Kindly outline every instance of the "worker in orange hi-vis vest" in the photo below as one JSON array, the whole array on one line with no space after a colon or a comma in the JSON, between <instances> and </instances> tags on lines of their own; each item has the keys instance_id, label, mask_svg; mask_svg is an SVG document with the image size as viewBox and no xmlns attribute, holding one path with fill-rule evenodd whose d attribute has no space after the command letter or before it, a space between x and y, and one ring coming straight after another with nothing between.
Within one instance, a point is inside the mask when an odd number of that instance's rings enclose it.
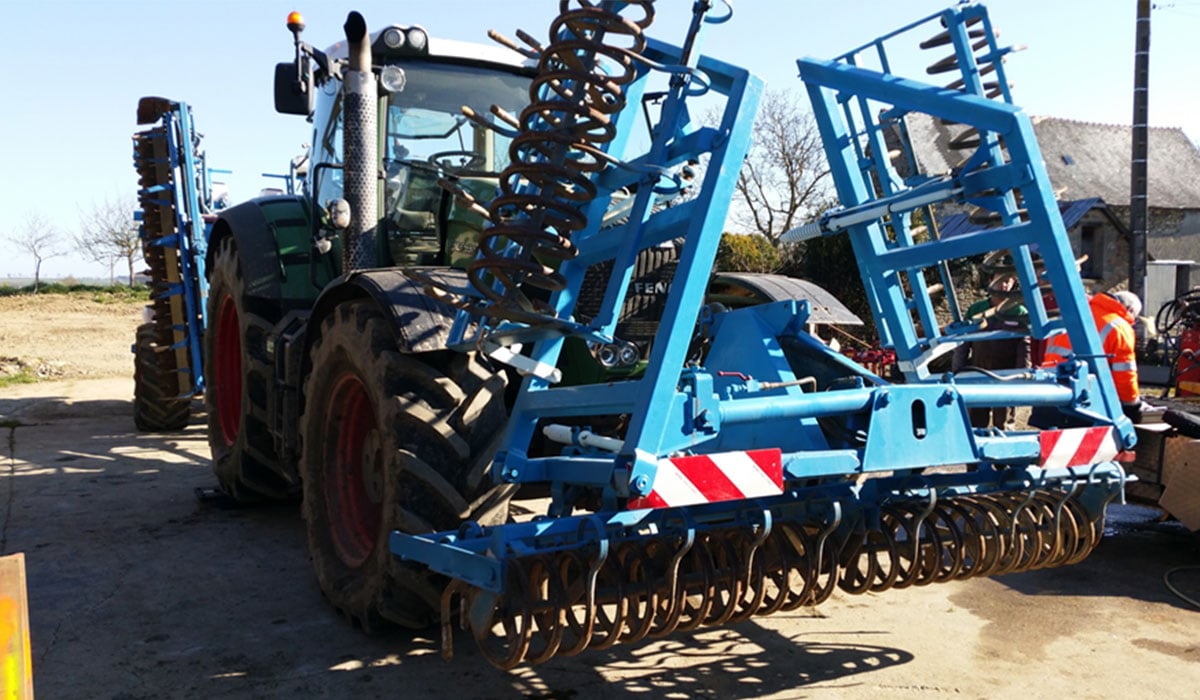
<instances>
[{"instance_id":1,"label":"worker in orange hi-vis vest","mask_svg":"<svg viewBox=\"0 0 1200 700\"><path fill-rule=\"evenodd\" d=\"M1099 293L1089 298L1089 305L1104 351L1108 358L1115 386L1125 414L1136 423L1140 420L1143 406L1140 396L1135 349L1136 338L1133 326L1141 311L1142 305L1136 294L1126 291L1111 293ZM1066 360L1072 352L1069 338L1066 333L1060 333L1048 339L1042 366L1052 367Z\"/></svg>"}]
</instances>

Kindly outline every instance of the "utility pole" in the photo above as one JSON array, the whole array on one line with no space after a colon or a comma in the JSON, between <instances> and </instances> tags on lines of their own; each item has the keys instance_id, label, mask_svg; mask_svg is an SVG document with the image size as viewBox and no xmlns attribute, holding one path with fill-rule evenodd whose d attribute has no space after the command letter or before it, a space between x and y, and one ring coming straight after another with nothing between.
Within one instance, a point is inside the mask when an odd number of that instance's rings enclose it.
<instances>
[{"instance_id":1,"label":"utility pole","mask_svg":"<svg viewBox=\"0 0 1200 700\"><path fill-rule=\"evenodd\" d=\"M1150 43L1150 0L1138 0L1137 8L1132 137L1130 206L1130 232L1129 289L1144 301L1146 288L1148 212L1147 188L1149 59Z\"/></svg>"}]
</instances>

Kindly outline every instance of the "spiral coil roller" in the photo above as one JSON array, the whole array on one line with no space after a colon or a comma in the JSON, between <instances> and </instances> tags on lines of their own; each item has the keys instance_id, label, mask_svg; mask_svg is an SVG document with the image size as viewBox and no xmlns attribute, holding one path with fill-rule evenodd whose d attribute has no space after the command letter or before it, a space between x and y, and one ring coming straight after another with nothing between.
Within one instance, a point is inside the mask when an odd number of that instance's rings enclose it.
<instances>
[{"instance_id":1,"label":"spiral coil roller","mask_svg":"<svg viewBox=\"0 0 1200 700\"><path fill-rule=\"evenodd\" d=\"M744 523L698 532L692 527L654 537L618 541L600 551L569 550L518 557L508 563L505 592L501 597L457 582L443 597L444 654L452 656L451 612L458 601L463 629L470 629L484 657L501 669L639 641L819 605L838 588L852 595L1074 564L1086 557L1101 539L1100 522L1074 497L1077 487L1009 493L963 495L927 502L906 499L881 507L876 528L858 527L832 534L837 522L773 520L769 510L754 524Z\"/></svg>"},{"instance_id":2,"label":"spiral coil roller","mask_svg":"<svg viewBox=\"0 0 1200 700\"><path fill-rule=\"evenodd\" d=\"M537 74L530 87L530 104L516 116L492 106L493 115L512 128L508 130L465 108L463 113L478 124L511 136L510 162L499 177L500 194L484 206L449 181L441 181L462 203L484 216L490 225L480 235L477 258L468 266L468 280L478 300L443 288L435 292L462 309L485 316L536 325L555 321L555 310L525 294L524 285L555 293L567 287L566 278L549 263L573 259L578 253L571 236L587 228L589 221L584 209L598 194L592 178L612 162L603 149L616 136L612 117L627 105L623 89L636 78L635 65L645 47L644 31L654 20L653 0L637 0L616 4L589 0L561 0L560 13L550 26L551 41L544 46L524 32L517 33L528 49L492 31L490 35L500 43L538 61ZM427 279L426 286L438 287Z\"/></svg>"}]
</instances>

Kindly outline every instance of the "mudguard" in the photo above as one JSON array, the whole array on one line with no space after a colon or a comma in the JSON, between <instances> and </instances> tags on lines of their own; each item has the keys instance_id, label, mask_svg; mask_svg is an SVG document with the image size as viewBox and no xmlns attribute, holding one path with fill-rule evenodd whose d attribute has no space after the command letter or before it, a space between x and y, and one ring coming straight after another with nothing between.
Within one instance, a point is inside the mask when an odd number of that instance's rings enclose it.
<instances>
[{"instance_id":1,"label":"mudguard","mask_svg":"<svg viewBox=\"0 0 1200 700\"><path fill-rule=\"evenodd\" d=\"M320 264L311 269L309 262L312 254L310 212L306 201L302 196L285 195L256 198L224 210L214 224L210 238L209 252L215 251L224 237L233 236L236 240L246 291L250 296L280 302L283 309L308 306L324 285L337 274L332 264Z\"/></svg>"},{"instance_id":2,"label":"mudguard","mask_svg":"<svg viewBox=\"0 0 1200 700\"><path fill-rule=\"evenodd\" d=\"M808 302L810 311L809 322L820 324L864 325L863 321L832 294L812 282L776 274L758 273L724 272L716 274L710 282L707 296L710 302L717 301L733 307L788 300L803 300Z\"/></svg>"},{"instance_id":3,"label":"mudguard","mask_svg":"<svg viewBox=\"0 0 1200 700\"><path fill-rule=\"evenodd\" d=\"M425 293L423 286L409 279L398 269L376 269L356 272L338 279L328 285L319 298L308 321L309 330L319 328L322 318L339 304L355 299L370 298L391 318L396 329L401 352L418 353L445 349L456 313L455 309ZM420 268L423 274L439 279L450 285L462 287L468 284L465 272L448 268Z\"/></svg>"}]
</instances>

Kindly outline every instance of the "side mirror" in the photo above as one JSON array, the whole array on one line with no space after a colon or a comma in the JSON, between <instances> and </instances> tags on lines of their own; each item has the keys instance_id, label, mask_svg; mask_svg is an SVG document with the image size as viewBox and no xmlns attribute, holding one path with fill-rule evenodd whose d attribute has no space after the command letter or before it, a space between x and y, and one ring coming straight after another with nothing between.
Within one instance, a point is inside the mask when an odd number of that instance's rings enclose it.
<instances>
[{"instance_id":1,"label":"side mirror","mask_svg":"<svg viewBox=\"0 0 1200 700\"><path fill-rule=\"evenodd\" d=\"M298 63L280 63L276 65L274 79L274 98L276 111L283 114L310 115L313 111L314 78L308 60Z\"/></svg>"}]
</instances>

